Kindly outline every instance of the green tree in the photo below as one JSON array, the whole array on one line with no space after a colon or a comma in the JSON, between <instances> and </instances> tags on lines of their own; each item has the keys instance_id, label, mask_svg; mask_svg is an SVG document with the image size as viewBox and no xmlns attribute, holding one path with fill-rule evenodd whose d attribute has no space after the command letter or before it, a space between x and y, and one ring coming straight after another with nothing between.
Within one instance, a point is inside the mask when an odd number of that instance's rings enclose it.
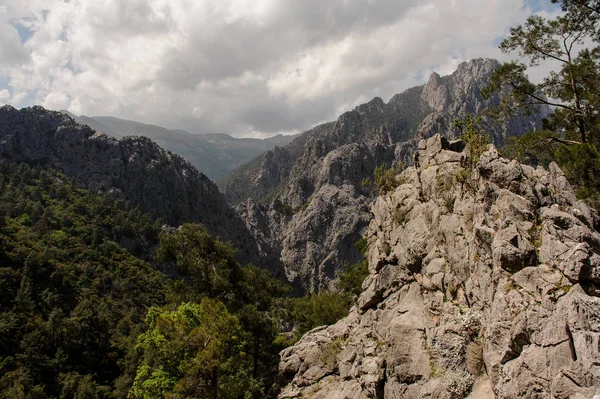
<instances>
[{"instance_id":1,"label":"green tree","mask_svg":"<svg viewBox=\"0 0 600 399\"><path fill-rule=\"evenodd\" d=\"M531 133L521 138L512 139L509 143L507 154L523 161L546 163L550 161L556 161L576 188L579 195L596 205L600 204L599 186L600 182L600 47L582 48L587 44L600 42L600 2L596 0L551 0L561 6L565 13L553 19L546 19L540 16L532 16L522 25L511 29L509 36L501 42L500 48L506 53L515 53L527 62L506 62L492 74L489 87L483 92L486 97L495 92L507 93L502 99L497 115L505 115L524 109L535 112L540 105L549 105L555 110L546 122L543 131ZM528 79L527 69L547 61L553 61L559 65L558 70L549 73L541 83L535 84Z\"/></svg>"},{"instance_id":2,"label":"green tree","mask_svg":"<svg viewBox=\"0 0 600 399\"><path fill-rule=\"evenodd\" d=\"M379 195L382 195L392 191L397 187L403 183L403 180L396 176L402 172L403 164L402 162L398 162L395 167L386 168L384 163L380 166L375 168L374 173L374 180L377 191ZM368 180L364 180L360 184L370 185L370 179Z\"/></svg>"},{"instance_id":3,"label":"green tree","mask_svg":"<svg viewBox=\"0 0 600 399\"><path fill-rule=\"evenodd\" d=\"M354 245L363 257L360 261L354 264L345 264L344 271L338 276L338 280L336 286L341 292L353 298L358 297L362 292L362 283L369 274L368 267L368 261L366 257L366 253L368 249L368 244L366 238L360 238Z\"/></svg>"},{"instance_id":4,"label":"green tree","mask_svg":"<svg viewBox=\"0 0 600 399\"><path fill-rule=\"evenodd\" d=\"M185 303L173 311L152 307L145 318L149 330L139 336L137 348L142 354L142 360L129 396L136 399L152 399L196 397L201 398L241 398L247 393L260 394L260 389L256 393L257 385L250 375L251 361L245 350L244 333L237 318L228 312L223 303L215 299L203 298L199 304Z\"/></svg>"},{"instance_id":5,"label":"green tree","mask_svg":"<svg viewBox=\"0 0 600 399\"><path fill-rule=\"evenodd\" d=\"M241 269L241 277L239 285L236 289L242 307L235 313L242 324L244 331L248 334L249 352L252 358L252 378L263 377L264 381L272 382L272 374L271 369L273 365L278 363L278 353L282 348L277 346L275 342L279 332L279 320L282 297L290 292L290 287L283 284L278 280L273 279L268 271L249 264Z\"/></svg>"},{"instance_id":6,"label":"green tree","mask_svg":"<svg viewBox=\"0 0 600 399\"><path fill-rule=\"evenodd\" d=\"M185 280L185 284L178 284L175 288L182 300L193 300L203 295L215 298L224 298L232 292L232 288L239 279L239 266L233 258L235 251L229 243L224 243L210 235L204 226L197 224L184 224L174 233L165 231L160 234L160 244L155 257L159 262L175 262L180 276Z\"/></svg>"}]
</instances>

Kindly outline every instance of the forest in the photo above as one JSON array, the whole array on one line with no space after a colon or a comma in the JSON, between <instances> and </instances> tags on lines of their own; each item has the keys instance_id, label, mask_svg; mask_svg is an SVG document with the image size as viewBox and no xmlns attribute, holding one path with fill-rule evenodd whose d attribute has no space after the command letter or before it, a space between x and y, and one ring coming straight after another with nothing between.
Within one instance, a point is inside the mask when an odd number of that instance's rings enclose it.
<instances>
[{"instance_id":1,"label":"forest","mask_svg":"<svg viewBox=\"0 0 600 399\"><path fill-rule=\"evenodd\" d=\"M366 273L365 261L350 268L341 278L340 289L298 298L289 298L290 288L269 276L268 272L253 265L240 266L234 259L234 248L209 235L201 224L187 224L176 230L166 227L123 202L104 194L93 194L79 187L64 175L39 165L15 164L0 161L0 340L0 396L4 398L172 398L195 397L218 398L263 398L275 395L278 352L298 339L301 334L316 326L331 323L345 315Z\"/></svg>"}]
</instances>

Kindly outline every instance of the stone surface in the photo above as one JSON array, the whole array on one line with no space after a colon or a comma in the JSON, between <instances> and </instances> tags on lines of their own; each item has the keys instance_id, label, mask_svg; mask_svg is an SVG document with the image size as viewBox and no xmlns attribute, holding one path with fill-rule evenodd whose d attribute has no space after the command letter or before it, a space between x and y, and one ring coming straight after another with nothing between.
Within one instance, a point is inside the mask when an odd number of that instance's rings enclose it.
<instances>
[{"instance_id":1,"label":"stone surface","mask_svg":"<svg viewBox=\"0 0 600 399\"><path fill-rule=\"evenodd\" d=\"M460 65L452 75L441 77L434 72L426 85L410 89L393 97L385 104L379 97L342 115L336 121L318 126L300 136L287 146L270 151L234 172L219 183L229 201L238 205L238 209L262 246L279 250L287 278L294 283L298 291L315 291L328 286L345 262L354 263L361 257L352 245L365 233L370 217L369 207L375 198L374 187L364 188L360 182L367 177L372 179L374 169L382 164L412 164L418 140L439 133L450 139L455 138L454 119L470 114L478 114L485 108L498 104L498 96L486 100L480 95L493 69L499 65L497 61L486 59L477 59ZM506 136L523 134L535 126L541 126L541 118L547 110L543 110L538 116L514 117L502 126L487 123L486 128L496 143L501 144ZM460 163L462 154L453 150L434 153L435 159L423 159L418 161L432 166L449 163ZM513 171L511 165L497 164L492 172L503 178L502 170ZM256 208L254 204L246 201L249 196L261 205L262 214L244 208L248 205ZM527 254L514 254L515 263ZM268 220L268 227L258 220ZM557 176L557 184L565 183ZM254 226L262 226L260 230L254 230ZM414 256L404 252L402 256Z\"/></svg>"},{"instance_id":2,"label":"stone surface","mask_svg":"<svg viewBox=\"0 0 600 399\"><path fill-rule=\"evenodd\" d=\"M306 334L299 343L281 353L280 371L287 384L279 398L433 398L437 399L590 398L600 394L600 319L599 274L600 234L594 228L596 216L585 204L576 201L572 190L555 164L549 171L526 167L500 157L492 145L478 164L464 179L455 150L461 148L438 135L418 143L420 164L403 171L405 183L389 194L378 197L371 209L373 215L368 231L370 273L363 285L363 292L349 315L333 326L321 327ZM398 211L406 215L401 224L396 217ZM317 355L328 352L326 363Z\"/></svg>"}]
</instances>

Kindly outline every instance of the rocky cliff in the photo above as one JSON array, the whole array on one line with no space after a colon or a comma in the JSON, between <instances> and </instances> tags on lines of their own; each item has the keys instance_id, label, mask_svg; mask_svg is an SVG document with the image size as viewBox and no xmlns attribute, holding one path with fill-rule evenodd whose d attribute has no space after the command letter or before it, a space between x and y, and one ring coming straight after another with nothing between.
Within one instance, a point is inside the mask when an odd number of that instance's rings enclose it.
<instances>
[{"instance_id":1,"label":"rocky cliff","mask_svg":"<svg viewBox=\"0 0 600 399\"><path fill-rule=\"evenodd\" d=\"M426 85L410 89L393 97L385 104L379 97L344 114L335 122L321 125L305 133L287 146L270 151L243 167L221 182L220 186L230 202L239 204L237 209L262 246L280 253L287 277L299 289L318 290L334 279L344 262L356 262L360 256L353 245L360 237L371 218L369 209L374 197L372 191L361 187L362 178L372 177L374 169L383 163L390 165L400 160L409 165L419 139L438 133L451 138L458 134L453 128L454 119L470 114L478 114L483 110L498 104L499 98L482 99L481 91L487 84L493 69L499 65L496 60L478 59L460 65L452 75L441 77L434 72ZM541 118L548 111L544 108L538 116L516 116L500 126L489 124L487 131L497 144L502 144L506 136L522 134L541 125Z\"/></svg>"},{"instance_id":2,"label":"rocky cliff","mask_svg":"<svg viewBox=\"0 0 600 399\"><path fill-rule=\"evenodd\" d=\"M129 136L119 140L95 132L87 126L78 124L66 114L35 107L18 110L9 106L2 106L0 110L0 155L10 161L18 162L41 163L57 169L93 191L105 191L139 206L144 212L173 226L188 222L202 222L211 234L221 237L224 241L231 240L240 253L240 259L263 263L269 254L260 253L245 224L228 204L213 182L179 156L164 150L147 138ZM272 264L271 269L280 269Z\"/></svg>"},{"instance_id":3,"label":"rocky cliff","mask_svg":"<svg viewBox=\"0 0 600 399\"><path fill-rule=\"evenodd\" d=\"M449 142L437 135L418 144L418 163L402 172L402 184L389 194L379 197L372 207L373 216L367 233L370 276L363 282L363 292L348 316L332 326L318 328L308 333L295 345L283 351L280 366L281 376L289 382L280 398L449 398L498 399L519 398L544 399L591 398L600 393L600 237L597 217L587 205L577 200L560 169L553 163L548 170L526 166L500 157L492 145L473 170L462 167L469 152L461 142Z\"/></svg>"}]
</instances>

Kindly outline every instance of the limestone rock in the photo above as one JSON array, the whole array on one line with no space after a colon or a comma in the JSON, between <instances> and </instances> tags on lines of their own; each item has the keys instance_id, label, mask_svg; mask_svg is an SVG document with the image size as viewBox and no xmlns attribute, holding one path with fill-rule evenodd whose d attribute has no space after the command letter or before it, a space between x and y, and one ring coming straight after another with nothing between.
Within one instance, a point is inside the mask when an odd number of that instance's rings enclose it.
<instances>
[{"instance_id":1,"label":"limestone rock","mask_svg":"<svg viewBox=\"0 0 600 399\"><path fill-rule=\"evenodd\" d=\"M299 343L281 353L280 372L288 383L280 397L401 398L428 398L437 399L590 398L600 394L600 262L600 235L595 229L597 216L575 198L562 173L554 164L549 171L527 167L500 157L492 145L476 167L465 174L458 159L468 156L468 148L436 135L419 143L419 163L403 172L404 183L394 191L378 198L371 208L373 215L367 234L369 245L369 275L363 284L363 291L350 315L333 326L321 327L306 334ZM314 358L329 348L339 348L328 352L328 362Z\"/></svg>"},{"instance_id":2,"label":"limestone rock","mask_svg":"<svg viewBox=\"0 0 600 399\"><path fill-rule=\"evenodd\" d=\"M402 163L406 166L413 163L419 139L431 137L438 133L451 140L457 137L454 120L498 104L498 96L486 101L481 95L481 91L487 84L490 74L500 63L487 59L477 59L460 65L452 75L441 77L434 72L426 85L410 89L393 97L386 104L379 97L342 115L336 121L318 126L303 134L287 146L270 151L234 172L219 184L229 201L239 205L238 209L245 218L248 226L259 226L261 215L244 209L248 196L262 205L269 224L268 230L279 234L269 246L281 250L280 255L286 274L299 290L315 291L327 286L340 270L345 262L353 263L361 257L352 245L366 230L370 216L368 209L375 197L373 187L363 187L360 182L367 177L372 179L374 169L382 164L388 165ZM533 126L541 127L541 119L547 110L543 109L539 115L516 116L502 126L487 124L486 129L498 144L503 143L505 136L525 134ZM440 151L431 153L431 158L416 161L434 167L450 162L459 164L463 155L457 147L452 151ZM522 171L514 172L512 165L497 163L489 166L499 179L506 178L502 174L504 170L522 175ZM320 239L323 233L334 234L334 239ZM565 183L558 175L554 179L557 186ZM260 240L264 234L261 229L254 235ZM416 209L415 213L426 214L427 209ZM412 258L416 255L404 251L403 256ZM423 173L434 174L433 168ZM521 254L514 261L519 261L525 255ZM280 215L273 215L273 210L280 211ZM315 204L324 204L318 209Z\"/></svg>"}]
</instances>

